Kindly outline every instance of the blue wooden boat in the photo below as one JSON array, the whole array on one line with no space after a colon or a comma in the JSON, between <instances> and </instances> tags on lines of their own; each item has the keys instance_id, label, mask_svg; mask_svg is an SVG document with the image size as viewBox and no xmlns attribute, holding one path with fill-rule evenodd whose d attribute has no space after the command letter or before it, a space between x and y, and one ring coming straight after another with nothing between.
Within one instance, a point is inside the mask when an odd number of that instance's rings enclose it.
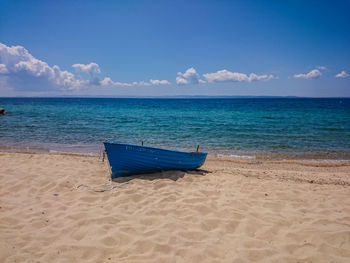
<instances>
[{"instance_id":1,"label":"blue wooden boat","mask_svg":"<svg viewBox=\"0 0 350 263\"><path fill-rule=\"evenodd\" d=\"M135 174L149 173L170 170L192 170L201 167L205 161L207 154L206 152L186 152L174 150L170 150L151 147L141 145L137 145L113 142L106 142L104 144L108 159L111 169L112 177L116 177L127 176Z\"/></svg>"}]
</instances>

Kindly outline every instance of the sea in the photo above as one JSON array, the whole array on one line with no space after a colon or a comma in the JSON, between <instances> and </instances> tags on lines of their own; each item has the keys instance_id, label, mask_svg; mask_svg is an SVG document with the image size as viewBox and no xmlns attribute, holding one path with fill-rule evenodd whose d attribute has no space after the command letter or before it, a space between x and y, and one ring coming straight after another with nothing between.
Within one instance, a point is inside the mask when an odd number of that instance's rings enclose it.
<instances>
[{"instance_id":1,"label":"sea","mask_svg":"<svg viewBox=\"0 0 350 263\"><path fill-rule=\"evenodd\" d=\"M61 152L95 155L101 154L105 140L173 149L193 151L199 146L199 151L207 151L209 155L251 160L270 159L350 160L350 98L241 98L236 98L0 98L0 107L5 108L8 114L0 117L0 151L52 153Z\"/></svg>"}]
</instances>

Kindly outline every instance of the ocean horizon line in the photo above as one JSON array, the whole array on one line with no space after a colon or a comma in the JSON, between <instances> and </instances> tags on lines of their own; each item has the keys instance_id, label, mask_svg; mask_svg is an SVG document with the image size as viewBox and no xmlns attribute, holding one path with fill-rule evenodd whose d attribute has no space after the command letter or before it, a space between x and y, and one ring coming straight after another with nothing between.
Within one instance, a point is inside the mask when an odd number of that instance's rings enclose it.
<instances>
[{"instance_id":1,"label":"ocean horizon line","mask_svg":"<svg viewBox=\"0 0 350 263\"><path fill-rule=\"evenodd\" d=\"M213 95L214 96L208 95L177 95L171 96L173 95L165 96L123 96L91 95L76 95L78 96L70 95L65 96L61 95L59 96L0 96L0 98L8 99L9 98L40 98L50 99L51 98L57 99L61 98L65 99L70 98L89 98L94 99L98 98L115 99L256 99L274 99L272 98L281 99L285 98L288 99L350 99L350 97L337 97L339 96L331 97L317 97L309 96L311 97L305 96L266 96L260 95L262 96L248 95L227 96Z\"/></svg>"}]
</instances>

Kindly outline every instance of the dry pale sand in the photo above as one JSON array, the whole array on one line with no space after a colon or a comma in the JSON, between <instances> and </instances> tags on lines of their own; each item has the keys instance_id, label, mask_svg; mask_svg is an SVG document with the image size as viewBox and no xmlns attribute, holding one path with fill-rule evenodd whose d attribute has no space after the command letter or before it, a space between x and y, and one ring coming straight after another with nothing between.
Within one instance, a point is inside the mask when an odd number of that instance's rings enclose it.
<instances>
[{"instance_id":1,"label":"dry pale sand","mask_svg":"<svg viewBox=\"0 0 350 263\"><path fill-rule=\"evenodd\" d=\"M227 160L208 159L202 171L189 172L173 171L151 175L137 176L110 181L107 164L96 157L60 155L11 153L0 153L0 262L296 262L350 262L350 164L310 164L299 162L272 162L252 163Z\"/></svg>"}]
</instances>

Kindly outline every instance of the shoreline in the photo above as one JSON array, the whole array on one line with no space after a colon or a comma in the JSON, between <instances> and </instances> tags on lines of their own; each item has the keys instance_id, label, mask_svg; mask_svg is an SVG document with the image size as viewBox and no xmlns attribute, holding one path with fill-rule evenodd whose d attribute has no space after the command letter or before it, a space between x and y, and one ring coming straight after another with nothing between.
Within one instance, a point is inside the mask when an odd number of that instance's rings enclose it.
<instances>
[{"instance_id":1,"label":"shoreline","mask_svg":"<svg viewBox=\"0 0 350 263\"><path fill-rule=\"evenodd\" d=\"M314 160L310 159L306 160L298 159L283 159L279 160L269 159L255 160L237 159L225 156L208 155L205 162L202 167L198 168L194 172L203 170L203 167L207 166L207 163L213 163L217 166L221 166L223 167L232 165L237 166L251 167L256 166L265 167L270 170L270 166L274 166L286 169L294 166L299 167L305 167L305 169L320 168L329 168L329 169L342 167L340 168L350 169L350 160ZM20 155L29 156L29 158L36 156L59 158L69 157L81 159L82 160L87 159L96 162L100 162L107 167L108 173L110 175L108 158L103 159L102 155L95 155L78 153L62 152L55 151L48 153L22 152L10 152L0 151L0 157L3 155L10 155L16 156ZM349 177L349 181L344 182L329 183L332 181L315 180L311 183L343 185L350 185L350 175ZM124 177L121 178L134 178L156 174L168 173L165 170L164 172L148 174L141 174ZM294 181L305 182L310 182L311 180L298 178ZM288 180L293 180L296 178L282 178ZM177 172L177 170L171 170L170 172ZM185 172L191 173L191 171L182 171ZM214 172L220 170L214 169ZM265 179L269 178L267 175Z\"/></svg>"},{"instance_id":2,"label":"shoreline","mask_svg":"<svg viewBox=\"0 0 350 263\"><path fill-rule=\"evenodd\" d=\"M255 152L235 152L211 150L204 149L208 152L208 157L212 158L237 160L257 162L266 161L294 161L317 162L341 162L350 162L350 152L339 152L329 151L310 153L266 152L268 153ZM0 152L17 153L62 154L67 154L87 156L101 156L104 149L102 142L100 146L95 145L85 146L82 145L78 146L69 146L62 144L52 148L40 146L34 146L0 145ZM177 150L190 151L190 149L180 149L175 149ZM88 151L87 149L93 149L92 151ZM159 147L166 149L165 145L164 147Z\"/></svg>"}]
</instances>

